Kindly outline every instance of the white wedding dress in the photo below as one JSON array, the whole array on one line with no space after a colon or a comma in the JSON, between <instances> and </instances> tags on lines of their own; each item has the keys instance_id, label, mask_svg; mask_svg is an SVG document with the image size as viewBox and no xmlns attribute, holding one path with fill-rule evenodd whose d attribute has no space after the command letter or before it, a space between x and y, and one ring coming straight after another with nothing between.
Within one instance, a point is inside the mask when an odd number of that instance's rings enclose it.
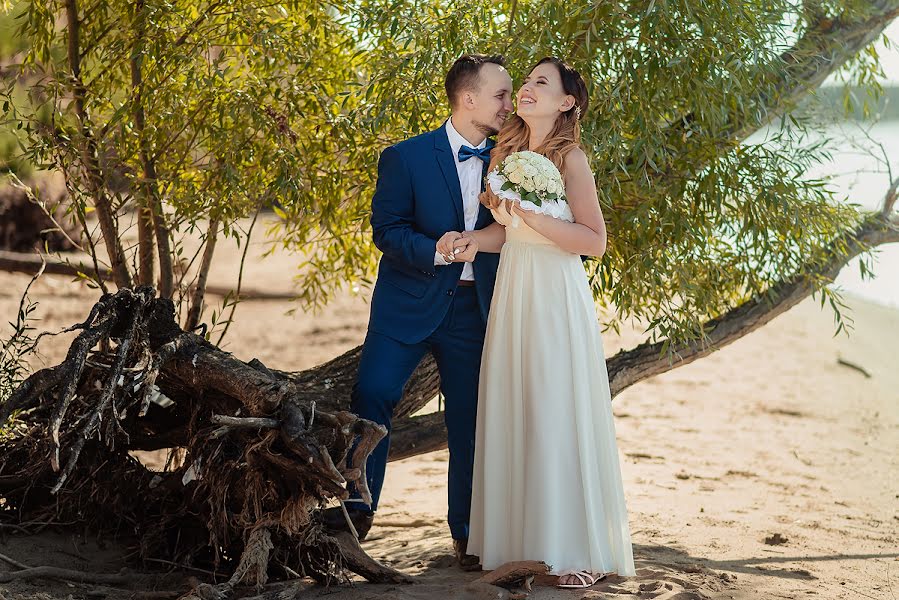
<instances>
[{"instance_id":1,"label":"white wedding dress","mask_svg":"<svg viewBox=\"0 0 899 600\"><path fill-rule=\"evenodd\" d=\"M480 374L474 474L468 552L480 556L483 568L490 570L510 561L541 560L550 565L554 574L578 569L629 576L635 572L613 420L609 383L594 302L580 256L568 253L518 219L513 219L503 206L492 212L506 230L489 317Z\"/></svg>"}]
</instances>

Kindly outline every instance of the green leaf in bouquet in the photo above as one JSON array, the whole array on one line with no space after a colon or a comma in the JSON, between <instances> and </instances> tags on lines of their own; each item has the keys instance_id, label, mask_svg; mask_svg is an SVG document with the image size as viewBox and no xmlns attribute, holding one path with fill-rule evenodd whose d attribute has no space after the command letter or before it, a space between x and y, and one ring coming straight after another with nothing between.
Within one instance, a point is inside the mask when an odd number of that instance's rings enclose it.
<instances>
[{"instance_id":1,"label":"green leaf in bouquet","mask_svg":"<svg viewBox=\"0 0 899 600\"><path fill-rule=\"evenodd\" d=\"M510 181L506 181L501 187L500 189L503 190L508 190L514 188L514 184Z\"/></svg>"},{"instance_id":2,"label":"green leaf in bouquet","mask_svg":"<svg viewBox=\"0 0 899 600\"><path fill-rule=\"evenodd\" d=\"M539 196L536 191L529 191L524 195L522 199L529 201L538 206L541 206L542 202L541 198Z\"/></svg>"}]
</instances>

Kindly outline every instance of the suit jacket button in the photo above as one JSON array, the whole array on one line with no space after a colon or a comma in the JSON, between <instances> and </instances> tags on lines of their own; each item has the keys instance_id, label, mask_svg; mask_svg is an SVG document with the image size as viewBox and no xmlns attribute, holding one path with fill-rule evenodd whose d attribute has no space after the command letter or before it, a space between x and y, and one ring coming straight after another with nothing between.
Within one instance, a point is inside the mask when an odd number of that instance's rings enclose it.
<instances>
[{"instance_id":1,"label":"suit jacket button","mask_svg":"<svg viewBox=\"0 0 899 600\"><path fill-rule=\"evenodd\" d=\"M445 293L449 296L453 296L454 293L453 290L449 290Z\"/></svg>"}]
</instances>

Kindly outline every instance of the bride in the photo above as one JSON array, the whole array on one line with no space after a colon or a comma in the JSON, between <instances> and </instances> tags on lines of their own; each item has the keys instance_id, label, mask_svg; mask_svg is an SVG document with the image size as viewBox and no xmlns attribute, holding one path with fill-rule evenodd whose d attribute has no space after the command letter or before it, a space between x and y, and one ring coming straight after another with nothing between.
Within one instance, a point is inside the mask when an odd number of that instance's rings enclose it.
<instances>
[{"instance_id":1,"label":"bride","mask_svg":"<svg viewBox=\"0 0 899 600\"><path fill-rule=\"evenodd\" d=\"M602 256L606 248L606 232L588 159L580 145L580 118L588 106L587 88L580 74L562 61L551 56L538 62L517 92L517 113L503 126L491 156L490 171L512 152L530 150L543 154L560 168L571 214L558 218L526 210L487 191L481 197L506 232L470 231L481 250L502 249L481 363L470 533L468 551L479 556L486 570L510 561L541 560L552 566L561 587L588 587L610 572L629 577L635 572L614 428L608 377L594 303L580 255Z\"/></svg>"}]
</instances>

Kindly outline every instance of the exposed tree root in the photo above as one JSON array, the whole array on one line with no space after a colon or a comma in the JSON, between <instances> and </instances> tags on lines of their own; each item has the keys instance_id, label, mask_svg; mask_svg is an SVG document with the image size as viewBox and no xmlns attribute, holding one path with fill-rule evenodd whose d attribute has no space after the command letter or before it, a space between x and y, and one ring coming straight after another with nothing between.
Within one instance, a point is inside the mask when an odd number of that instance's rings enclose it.
<instances>
[{"instance_id":1,"label":"exposed tree root","mask_svg":"<svg viewBox=\"0 0 899 600\"><path fill-rule=\"evenodd\" d=\"M110 533L126 532L140 538L139 556L233 573L228 582L194 589L192 597L229 597L240 584L263 585L273 573L283 577L286 568L324 582L340 581L351 571L373 581L406 582L404 575L369 558L352 537L327 535L317 521L316 510L329 500L347 497L346 483L354 483L367 499L364 461L386 432L384 428L345 411L327 410L328 398L257 362L244 363L176 325L172 302L156 298L151 287L103 295L86 320L70 329L80 331L62 364L33 373L0 408L0 422L10 434L0 439L0 496L5 499L4 511L19 523L38 520L83 521ZM130 450L183 447L183 463L159 473L150 472L128 454ZM55 572L44 566L2 574L9 578L49 577Z\"/></svg>"}]
</instances>

